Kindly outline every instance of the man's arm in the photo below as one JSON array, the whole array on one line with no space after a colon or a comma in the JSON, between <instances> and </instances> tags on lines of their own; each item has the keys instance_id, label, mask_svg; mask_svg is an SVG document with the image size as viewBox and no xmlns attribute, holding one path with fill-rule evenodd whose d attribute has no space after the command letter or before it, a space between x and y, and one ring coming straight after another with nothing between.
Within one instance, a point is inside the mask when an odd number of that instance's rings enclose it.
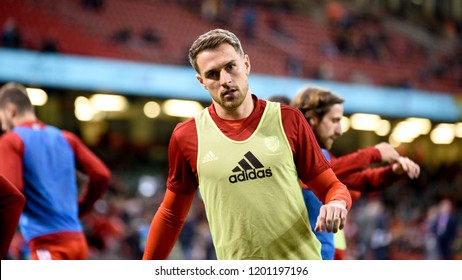
<instances>
[{"instance_id":1,"label":"man's arm","mask_svg":"<svg viewBox=\"0 0 462 280\"><path fill-rule=\"evenodd\" d=\"M177 194L168 189L167 189L162 203L155 215L151 223L151 226L148 235L144 253L143 260L160 260L167 259L176 242L185 222L195 196L195 192L188 194Z\"/></svg>"},{"instance_id":2,"label":"man's arm","mask_svg":"<svg viewBox=\"0 0 462 280\"><path fill-rule=\"evenodd\" d=\"M347 185L349 189L356 190L362 192L366 192L382 190L393 185L397 181L406 177L413 179L417 178L420 173L420 166L406 157L401 157L395 162L385 167L369 168L359 172L353 172L349 173L337 174L338 178L345 184Z\"/></svg>"},{"instance_id":3,"label":"man's arm","mask_svg":"<svg viewBox=\"0 0 462 280\"><path fill-rule=\"evenodd\" d=\"M144 260L159 259L167 259L182 229L198 188L198 183L193 169L193 165L197 160L197 137L194 120L189 120L176 126L169 143L168 151L169 167L167 183L167 188L164 199L154 217L149 231L143 257Z\"/></svg>"},{"instance_id":4,"label":"man's arm","mask_svg":"<svg viewBox=\"0 0 462 280\"><path fill-rule=\"evenodd\" d=\"M0 164L0 173L20 191L22 192L24 187L23 172L23 167L24 145L20 137L16 133L12 132L8 132L0 137L0 153L1 157Z\"/></svg>"},{"instance_id":5,"label":"man's arm","mask_svg":"<svg viewBox=\"0 0 462 280\"><path fill-rule=\"evenodd\" d=\"M336 232L344 227L348 210L351 206L351 197L345 185L338 180L322 151L317 141L311 128L306 121L300 111L292 107L287 107L282 112L282 117L284 129L287 137L292 148L299 178L304 185L308 185L318 198L324 204L321 208L316 225L315 230L332 232Z\"/></svg>"},{"instance_id":6,"label":"man's arm","mask_svg":"<svg viewBox=\"0 0 462 280\"><path fill-rule=\"evenodd\" d=\"M335 173L338 177L342 177L355 172L359 172L369 167L374 163L393 163L397 161L400 157L398 153L394 147L390 144L385 142L381 142L373 147L364 148L352 153L336 158L332 156L331 162L333 169Z\"/></svg>"},{"instance_id":7,"label":"man's arm","mask_svg":"<svg viewBox=\"0 0 462 280\"><path fill-rule=\"evenodd\" d=\"M319 199L324 203L321 207L315 228L316 231L321 231L336 232L340 229L341 230L345 226L348 210L351 208L352 202L351 196L346 186L341 182L337 178L331 169L327 169L314 179L308 182L308 184Z\"/></svg>"},{"instance_id":8,"label":"man's arm","mask_svg":"<svg viewBox=\"0 0 462 280\"><path fill-rule=\"evenodd\" d=\"M85 191L79 199L79 216L81 217L90 211L97 200L102 197L109 185L111 174L106 165L75 135L69 132L62 132L72 147L74 151L78 167L80 167L85 175L87 175L89 180L88 185Z\"/></svg>"},{"instance_id":9,"label":"man's arm","mask_svg":"<svg viewBox=\"0 0 462 280\"><path fill-rule=\"evenodd\" d=\"M393 173L391 165L390 166L373 168L368 168L362 171L354 172L347 174L338 175L338 177L343 183L347 185L349 189L359 191L364 193L367 192L381 190L390 186L397 181L401 177Z\"/></svg>"},{"instance_id":10,"label":"man's arm","mask_svg":"<svg viewBox=\"0 0 462 280\"><path fill-rule=\"evenodd\" d=\"M0 176L0 223L2 226L2 230L0 230L0 256L2 260L6 258L8 251L10 243L16 231L19 221L19 219L25 203L25 198L21 192L10 182L1 175Z\"/></svg>"},{"instance_id":11,"label":"man's arm","mask_svg":"<svg viewBox=\"0 0 462 280\"><path fill-rule=\"evenodd\" d=\"M357 151L343 156L337 157L331 155L331 164L335 174L340 178L352 173L359 172L369 167L373 163L377 163L381 162L381 156L379 150L373 147L368 147L370 148L361 149Z\"/></svg>"}]
</instances>

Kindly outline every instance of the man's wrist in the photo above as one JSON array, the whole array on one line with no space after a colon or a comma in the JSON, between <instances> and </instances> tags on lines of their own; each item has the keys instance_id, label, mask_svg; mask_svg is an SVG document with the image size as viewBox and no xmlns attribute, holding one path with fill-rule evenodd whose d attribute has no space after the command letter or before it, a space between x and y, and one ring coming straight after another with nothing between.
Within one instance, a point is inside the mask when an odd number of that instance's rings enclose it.
<instances>
[{"instance_id":1,"label":"man's wrist","mask_svg":"<svg viewBox=\"0 0 462 280\"><path fill-rule=\"evenodd\" d=\"M343 208L347 209L347 203L344 201L342 200L335 199L331 200L327 203L332 204L338 204L340 206L345 207Z\"/></svg>"}]
</instances>

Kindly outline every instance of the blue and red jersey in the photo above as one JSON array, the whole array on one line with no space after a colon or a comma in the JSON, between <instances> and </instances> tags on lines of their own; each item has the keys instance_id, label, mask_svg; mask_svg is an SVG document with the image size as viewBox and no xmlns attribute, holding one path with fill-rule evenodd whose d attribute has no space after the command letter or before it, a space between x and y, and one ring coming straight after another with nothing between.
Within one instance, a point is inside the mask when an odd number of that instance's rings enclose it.
<instances>
[{"instance_id":1,"label":"blue and red jersey","mask_svg":"<svg viewBox=\"0 0 462 280\"><path fill-rule=\"evenodd\" d=\"M0 173L11 181L26 196L26 203L20 219L20 229L23 236L26 241L51 234L81 232L82 228L79 218L80 215L90 210L96 200L101 197L109 184L110 172L101 160L92 152L82 142L75 134L44 124L38 120L17 126L11 131L4 134L0 139ZM89 178L89 184L85 193L79 200L79 190L77 184L76 169L81 169Z\"/></svg>"}]
</instances>

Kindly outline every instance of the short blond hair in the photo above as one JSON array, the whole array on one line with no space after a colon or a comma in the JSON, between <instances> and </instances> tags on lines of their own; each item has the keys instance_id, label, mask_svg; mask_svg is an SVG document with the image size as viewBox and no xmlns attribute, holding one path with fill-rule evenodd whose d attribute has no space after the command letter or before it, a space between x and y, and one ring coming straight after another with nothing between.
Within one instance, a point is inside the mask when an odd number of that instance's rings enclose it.
<instances>
[{"instance_id":1,"label":"short blond hair","mask_svg":"<svg viewBox=\"0 0 462 280\"><path fill-rule=\"evenodd\" d=\"M29 111L33 111L33 106L27 94L26 88L21 84L14 82L10 82L3 85L0 89L0 109L4 108L7 103L11 103L15 105L17 110L19 114L23 114L25 112Z\"/></svg>"}]
</instances>

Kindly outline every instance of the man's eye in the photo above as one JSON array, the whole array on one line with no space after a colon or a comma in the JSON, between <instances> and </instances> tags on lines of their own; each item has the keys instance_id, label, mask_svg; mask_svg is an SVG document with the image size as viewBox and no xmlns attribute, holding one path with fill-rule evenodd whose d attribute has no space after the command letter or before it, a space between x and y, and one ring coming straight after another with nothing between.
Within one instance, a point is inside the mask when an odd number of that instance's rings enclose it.
<instances>
[{"instance_id":1,"label":"man's eye","mask_svg":"<svg viewBox=\"0 0 462 280\"><path fill-rule=\"evenodd\" d=\"M217 73L215 72L211 72L206 75L208 79L209 78L216 78L217 77Z\"/></svg>"}]
</instances>

